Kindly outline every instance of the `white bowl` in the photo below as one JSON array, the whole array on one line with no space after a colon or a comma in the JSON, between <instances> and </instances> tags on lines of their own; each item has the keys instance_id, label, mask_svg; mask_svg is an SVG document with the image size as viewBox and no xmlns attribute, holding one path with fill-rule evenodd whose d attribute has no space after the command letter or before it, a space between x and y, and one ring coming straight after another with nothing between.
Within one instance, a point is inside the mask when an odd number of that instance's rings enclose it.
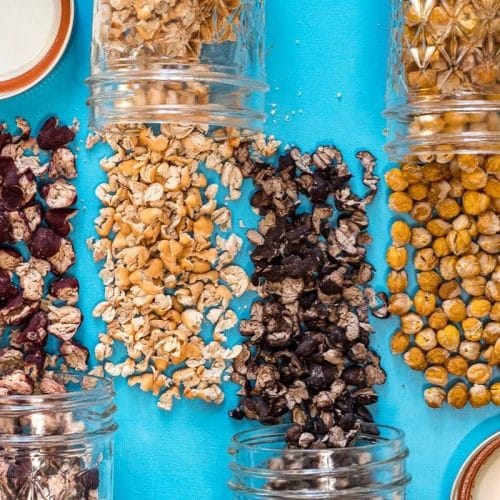
<instances>
[{"instance_id":1,"label":"white bowl","mask_svg":"<svg viewBox=\"0 0 500 500\"><path fill-rule=\"evenodd\" d=\"M70 38L74 20L74 0L3 0L0 18L0 30L2 34L0 46L0 99L4 99L18 94L34 86L50 73L62 56L66 48Z\"/></svg>"}]
</instances>

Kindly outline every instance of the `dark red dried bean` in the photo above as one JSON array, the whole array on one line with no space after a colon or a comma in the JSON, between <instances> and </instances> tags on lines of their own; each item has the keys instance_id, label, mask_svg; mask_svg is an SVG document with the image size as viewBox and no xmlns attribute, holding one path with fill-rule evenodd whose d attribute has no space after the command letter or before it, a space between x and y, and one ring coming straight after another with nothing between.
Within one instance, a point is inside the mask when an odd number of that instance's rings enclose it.
<instances>
[{"instance_id":1,"label":"dark red dried bean","mask_svg":"<svg viewBox=\"0 0 500 500\"><path fill-rule=\"evenodd\" d=\"M39 345L43 345L47 339L48 317L44 311L38 311L29 319L28 323L17 338L23 343L28 342Z\"/></svg>"},{"instance_id":2,"label":"dark red dried bean","mask_svg":"<svg viewBox=\"0 0 500 500\"><path fill-rule=\"evenodd\" d=\"M71 298L75 293L78 294L79 288L79 283L77 279L72 277L63 277L52 282L49 289L49 294L55 298L67 301L70 294Z\"/></svg>"},{"instance_id":3,"label":"dark red dried bean","mask_svg":"<svg viewBox=\"0 0 500 500\"><path fill-rule=\"evenodd\" d=\"M12 143L12 136L10 133L6 132L0 132L0 154L4 146L5 146Z\"/></svg>"},{"instance_id":4,"label":"dark red dried bean","mask_svg":"<svg viewBox=\"0 0 500 500\"><path fill-rule=\"evenodd\" d=\"M18 186L12 186L7 188L3 188L1 194L0 203L6 210L11 211L19 209L23 205L23 201L24 195L23 190Z\"/></svg>"},{"instance_id":5,"label":"dark red dried bean","mask_svg":"<svg viewBox=\"0 0 500 500\"><path fill-rule=\"evenodd\" d=\"M14 160L9 156L0 156L0 177L2 180L2 184L11 185L17 183L15 181L19 176Z\"/></svg>"},{"instance_id":6,"label":"dark red dried bean","mask_svg":"<svg viewBox=\"0 0 500 500\"><path fill-rule=\"evenodd\" d=\"M21 324L26 320L39 308L39 302L28 302L24 300L22 292L19 292L18 294L9 299L5 305L0 310L0 319L6 324L10 326L16 326Z\"/></svg>"},{"instance_id":7,"label":"dark red dried bean","mask_svg":"<svg viewBox=\"0 0 500 500\"><path fill-rule=\"evenodd\" d=\"M18 290L11 280L11 277L8 271L0 270L0 302L4 303L6 301L15 296L18 292Z\"/></svg>"},{"instance_id":8,"label":"dark red dried bean","mask_svg":"<svg viewBox=\"0 0 500 500\"><path fill-rule=\"evenodd\" d=\"M46 259L56 254L61 245L62 239L56 232L51 229L41 227L35 232L29 246L31 253L35 258Z\"/></svg>"},{"instance_id":9,"label":"dark red dried bean","mask_svg":"<svg viewBox=\"0 0 500 500\"><path fill-rule=\"evenodd\" d=\"M47 355L45 351L43 346L38 344L28 344L30 343L24 345L25 356L24 360L26 367L30 372L32 374L32 378L36 378L42 374L44 370L44 367Z\"/></svg>"},{"instance_id":10,"label":"dark red dried bean","mask_svg":"<svg viewBox=\"0 0 500 500\"><path fill-rule=\"evenodd\" d=\"M79 474L79 478L81 483L85 489L90 490L97 490L100 482L99 477L99 471L96 467L91 469L88 469Z\"/></svg>"},{"instance_id":11,"label":"dark red dried bean","mask_svg":"<svg viewBox=\"0 0 500 500\"><path fill-rule=\"evenodd\" d=\"M11 225L9 214L0 209L0 243L14 243L14 240L12 232L12 223Z\"/></svg>"},{"instance_id":12,"label":"dark red dried bean","mask_svg":"<svg viewBox=\"0 0 500 500\"><path fill-rule=\"evenodd\" d=\"M58 118L52 117L47 120L42 127L37 137L37 142L40 148L44 150L56 150L56 149L64 146L73 140L75 136L74 132L66 126L58 126Z\"/></svg>"},{"instance_id":13,"label":"dark red dried bean","mask_svg":"<svg viewBox=\"0 0 500 500\"><path fill-rule=\"evenodd\" d=\"M7 478L9 478L16 491L19 490L28 483L33 471L32 463L30 458L23 458L19 457L15 459L15 462L10 465L7 474Z\"/></svg>"},{"instance_id":14,"label":"dark red dried bean","mask_svg":"<svg viewBox=\"0 0 500 500\"><path fill-rule=\"evenodd\" d=\"M71 218L75 216L77 212L77 210L65 208L61 209L57 209L49 210L44 214L44 219L48 226L59 234L60 236L65 237L69 235L72 230L72 226L70 222Z\"/></svg>"}]
</instances>

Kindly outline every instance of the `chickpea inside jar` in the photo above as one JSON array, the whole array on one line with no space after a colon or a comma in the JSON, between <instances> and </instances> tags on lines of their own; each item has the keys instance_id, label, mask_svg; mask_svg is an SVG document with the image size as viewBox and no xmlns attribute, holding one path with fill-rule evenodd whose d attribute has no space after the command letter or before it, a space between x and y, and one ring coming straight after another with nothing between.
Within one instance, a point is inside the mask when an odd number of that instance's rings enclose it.
<instances>
[{"instance_id":1,"label":"chickpea inside jar","mask_svg":"<svg viewBox=\"0 0 500 500\"><path fill-rule=\"evenodd\" d=\"M387 287L390 292L389 310L393 315L400 316L401 324L391 341L392 352L403 356L404 362L413 370L421 371L428 386L424 391L424 399L431 408L438 408L446 403L455 408L462 408L468 404L474 408L499 403L497 378L500 364L500 265L498 257L500 249L500 154L449 154L445 157L437 154L424 157L415 156L388 171L384 177L390 190L389 207L399 216L390 227L391 243L387 250L386 259L390 271L387 277ZM408 284L410 272L416 274L417 289L410 291Z\"/></svg>"}]
</instances>

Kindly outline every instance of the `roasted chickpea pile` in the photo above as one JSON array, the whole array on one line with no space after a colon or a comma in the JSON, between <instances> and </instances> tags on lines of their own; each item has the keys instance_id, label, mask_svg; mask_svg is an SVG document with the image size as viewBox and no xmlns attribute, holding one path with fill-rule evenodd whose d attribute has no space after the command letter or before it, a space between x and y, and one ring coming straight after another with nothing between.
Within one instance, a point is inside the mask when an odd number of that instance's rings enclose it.
<instances>
[{"instance_id":1,"label":"roasted chickpea pile","mask_svg":"<svg viewBox=\"0 0 500 500\"><path fill-rule=\"evenodd\" d=\"M500 406L500 383L494 381L500 362L500 268L498 256L500 248L500 155L451 155L446 158L436 156L436 160L418 164L408 163L387 172L386 181L392 192L389 197L389 206L394 212L410 216L405 220L396 220L391 227L391 244L385 257L390 268L386 284L391 294L389 305L389 312L400 317L400 327L391 340L392 353L403 355L403 359L410 368L424 372L425 380L432 386L424 390L424 399L429 406L435 408L442 406L445 401L454 408L462 408L468 403L475 408L492 403ZM416 273L416 292L410 294L407 268L411 259Z\"/></svg>"}]
</instances>

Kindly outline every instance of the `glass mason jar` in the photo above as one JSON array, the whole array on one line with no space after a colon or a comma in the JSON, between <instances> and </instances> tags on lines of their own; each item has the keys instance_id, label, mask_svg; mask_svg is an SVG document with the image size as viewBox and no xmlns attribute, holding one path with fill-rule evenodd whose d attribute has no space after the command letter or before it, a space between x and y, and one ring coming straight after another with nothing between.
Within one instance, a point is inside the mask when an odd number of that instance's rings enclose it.
<instances>
[{"instance_id":1,"label":"glass mason jar","mask_svg":"<svg viewBox=\"0 0 500 500\"><path fill-rule=\"evenodd\" d=\"M117 428L113 418L116 408L113 401L114 393L112 381L95 377L60 373L53 376L55 381L65 384L67 392L26 396L22 395L2 396L0 400L0 499L5 500L36 500L40 499L63 500L111 500L113 496L113 435Z\"/></svg>"},{"instance_id":2,"label":"glass mason jar","mask_svg":"<svg viewBox=\"0 0 500 500\"><path fill-rule=\"evenodd\" d=\"M264 121L265 67L264 60L264 0L180 0L176 2L161 0L94 0L94 13L91 64L91 75L88 81L91 95L87 103L91 106L90 127L100 131L113 124L182 122L261 130Z\"/></svg>"},{"instance_id":3,"label":"glass mason jar","mask_svg":"<svg viewBox=\"0 0 500 500\"><path fill-rule=\"evenodd\" d=\"M411 153L426 154L442 150L453 150L458 153L476 153L492 154L500 150L500 64L498 56L500 47L500 0L393 0L387 100L388 133L390 140L387 149L391 159L398 160Z\"/></svg>"},{"instance_id":4,"label":"glass mason jar","mask_svg":"<svg viewBox=\"0 0 500 500\"><path fill-rule=\"evenodd\" d=\"M241 432L233 437L230 452L233 458L230 467L232 475L229 485L233 492L233 498L239 500L265 498L318 499L343 498L369 500L405 499L405 488L411 480L406 470L405 461L408 455L403 432L391 427L383 426L376 426L377 435L363 433L359 435L353 446L343 449L325 449L319 450L285 449L285 435L288 425L278 425Z\"/></svg>"}]
</instances>

